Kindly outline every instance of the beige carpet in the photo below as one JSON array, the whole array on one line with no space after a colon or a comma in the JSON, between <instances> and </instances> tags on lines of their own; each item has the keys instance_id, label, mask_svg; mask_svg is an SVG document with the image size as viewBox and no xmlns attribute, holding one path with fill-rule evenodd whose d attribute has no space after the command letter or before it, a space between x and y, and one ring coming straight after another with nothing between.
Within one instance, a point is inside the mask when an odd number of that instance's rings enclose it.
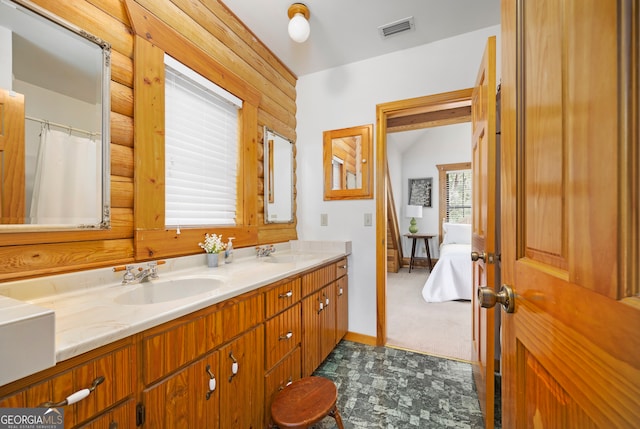
<instances>
[{"instance_id":1,"label":"beige carpet","mask_svg":"<svg viewBox=\"0 0 640 429\"><path fill-rule=\"evenodd\" d=\"M397 273L387 273L387 345L449 358L470 361L472 354L472 343L471 339L472 321L471 303L467 301L453 301L438 303L427 303L422 297L421 292L428 275L428 270L422 268L414 269L408 274L408 268L403 268Z\"/></svg>"}]
</instances>

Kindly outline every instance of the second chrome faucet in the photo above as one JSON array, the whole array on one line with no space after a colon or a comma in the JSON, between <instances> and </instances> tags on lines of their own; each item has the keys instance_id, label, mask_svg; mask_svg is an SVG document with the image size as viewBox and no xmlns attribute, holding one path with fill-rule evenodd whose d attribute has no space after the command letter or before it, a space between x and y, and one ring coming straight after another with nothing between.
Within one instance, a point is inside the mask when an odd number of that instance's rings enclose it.
<instances>
[{"instance_id":1,"label":"second chrome faucet","mask_svg":"<svg viewBox=\"0 0 640 429\"><path fill-rule=\"evenodd\" d=\"M274 245L266 245L264 246L256 246L256 256L259 258L268 256L277 251Z\"/></svg>"}]
</instances>

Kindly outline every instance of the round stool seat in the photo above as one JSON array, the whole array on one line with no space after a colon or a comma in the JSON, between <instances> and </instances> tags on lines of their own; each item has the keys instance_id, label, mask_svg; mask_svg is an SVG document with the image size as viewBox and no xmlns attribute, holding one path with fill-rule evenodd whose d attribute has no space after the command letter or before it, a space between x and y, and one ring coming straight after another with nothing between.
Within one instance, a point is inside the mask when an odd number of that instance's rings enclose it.
<instances>
[{"instance_id":1,"label":"round stool seat","mask_svg":"<svg viewBox=\"0 0 640 429\"><path fill-rule=\"evenodd\" d=\"M322 420L327 416L333 417L336 421L339 428L343 428L341 417L336 407L337 395L337 390L335 385L332 381L322 377L312 376L299 379L286 387L276 395L272 403L271 410L272 419L281 429L303 429Z\"/></svg>"}]
</instances>

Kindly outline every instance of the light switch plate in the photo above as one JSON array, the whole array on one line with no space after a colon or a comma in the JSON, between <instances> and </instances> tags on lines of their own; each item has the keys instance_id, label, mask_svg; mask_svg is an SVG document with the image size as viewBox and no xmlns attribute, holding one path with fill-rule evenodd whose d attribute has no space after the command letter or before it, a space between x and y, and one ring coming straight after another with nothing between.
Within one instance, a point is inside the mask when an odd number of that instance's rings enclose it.
<instances>
[{"instance_id":1,"label":"light switch plate","mask_svg":"<svg viewBox=\"0 0 640 429\"><path fill-rule=\"evenodd\" d=\"M324 213L322 213L321 216L321 221L320 225L323 226L328 226L328 214Z\"/></svg>"},{"instance_id":2,"label":"light switch plate","mask_svg":"<svg viewBox=\"0 0 640 429\"><path fill-rule=\"evenodd\" d=\"M372 214L370 213L365 213L364 216L364 226L372 226Z\"/></svg>"}]
</instances>

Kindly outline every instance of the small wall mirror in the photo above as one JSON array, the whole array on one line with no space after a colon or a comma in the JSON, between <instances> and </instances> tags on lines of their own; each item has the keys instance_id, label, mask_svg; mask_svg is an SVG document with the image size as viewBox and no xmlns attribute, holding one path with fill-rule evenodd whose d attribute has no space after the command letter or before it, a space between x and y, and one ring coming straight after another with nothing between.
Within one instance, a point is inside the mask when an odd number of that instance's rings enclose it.
<instances>
[{"instance_id":1,"label":"small wall mirror","mask_svg":"<svg viewBox=\"0 0 640 429\"><path fill-rule=\"evenodd\" d=\"M110 46L105 42L53 15L33 3L23 0L1 0L0 5L0 160L3 165L0 180L0 231L109 228L110 139L109 135L110 93Z\"/></svg>"},{"instance_id":2,"label":"small wall mirror","mask_svg":"<svg viewBox=\"0 0 640 429\"><path fill-rule=\"evenodd\" d=\"M371 163L373 124L323 132L324 186L324 200L361 199L373 199L372 184L372 161Z\"/></svg>"},{"instance_id":3,"label":"small wall mirror","mask_svg":"<svg viewBox=\"0 0 640 429\"><path fill-rule=\"evenodd\" d=\"M293 218L293 143L269 129L265 127L264 130L264 211L265 223L293 223Z\"/></svg>"}]
</instances>

